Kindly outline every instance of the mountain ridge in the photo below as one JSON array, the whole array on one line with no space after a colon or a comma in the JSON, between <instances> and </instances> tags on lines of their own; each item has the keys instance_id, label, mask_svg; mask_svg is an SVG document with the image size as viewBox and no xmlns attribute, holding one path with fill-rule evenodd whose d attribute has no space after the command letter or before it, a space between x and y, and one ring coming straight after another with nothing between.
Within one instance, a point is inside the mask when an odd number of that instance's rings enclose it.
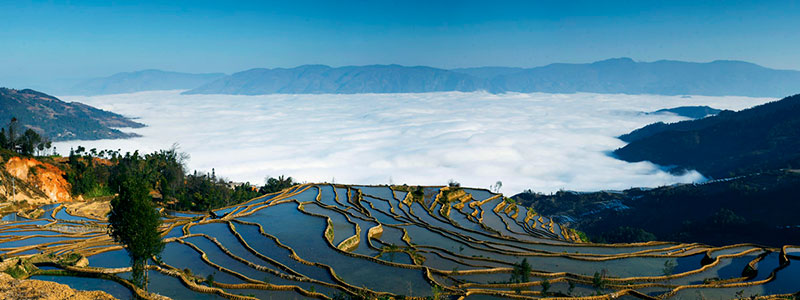
<instances>
[{"instance_id":1,"label":"mountain ridge","mask_svg":"<svg viewBox=\"0 0 800 300\"><path fill-rule=\"evenodd\" d=\"M468 75L447 70L423 66L408 67L396 65L379 65L332 67L324 65L303 65L295 68L256 68L232 74L183 93L186 94L216 94L214 93L251 95L268 94L311 94L334 93L338 94L432 92L443 91L475 91L485 88L485 81Z\"/></svg>"},{"instance_id":2,"label":"mountain ridge","mask_svg":"<svg viewBox=\"0 0 800 300\"><path fill-rule=\"evenodd\" d=\"M603 93L681 95L776 97L796 93L800 82L800 71L772 69L748 62L729 60L717 60L703 63L668 60L660 60L652 62L639 62L629 58L614 58L590 63L557 63L531 68L499 67L486 67L447 69L423 66L376 65L332 67L325 65L304 65L292 68L254 68L223 77L184 92L186 94L233 94L250 95L273 94L306 94L405 93L416 93L446 91L459 91L468 92L484 90L493 93L517 92L574 93L580 92Z\"/></svg>"},{"instance_id":3,"label":"mountain ridge","mask_svg":"<svg viewBox=\"0 0 800 300\"><path fill-rule=\"evenodd\" d=\"M637 62L629 58L614 58L586 64L577 64L557 63L530 69L517 73L495 77L491 81L497 91L564 93L582 92L640 94L722 96L726 95L768 97L779 97L797 92L797 87L800 83L800 71L771 69L751 63L742 61L720 60L704 63L669 60L662 60L651 62Z\"/></svg>"}]
</instances>

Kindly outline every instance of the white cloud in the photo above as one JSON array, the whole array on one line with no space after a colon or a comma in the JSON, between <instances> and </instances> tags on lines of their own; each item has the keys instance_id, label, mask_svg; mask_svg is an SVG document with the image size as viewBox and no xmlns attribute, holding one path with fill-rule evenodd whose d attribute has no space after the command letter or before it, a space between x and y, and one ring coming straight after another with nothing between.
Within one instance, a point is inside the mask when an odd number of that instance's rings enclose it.
<instances>
[{"instance_id":1,"label":"white cloud","mask_svg":"<svg viewBox=\"0 0 800 300\"><path fill-rule=\"evenodd\" d=\"M274 95L252 96L210 95L180 95L178 90L88 97L64 97L66 101L77 101L136 118L149 127L132 130L144 137L126 140L77 141L56 143L59 152L63 153L80 144L88 148L152 151L170 147L174 142L191 155L189 168L206 171L216 168L216 173L234 180L262 183L265 176L290 175L309 182L336 180L341 183L373 184L393 182L415 184L444 184L451 178L465 186L486 187L499 180L504 183L502 191L512 194L531 187L534 191L621 189L637 186L652 186L702 180L702 176L695 172L675 177L648 163L628 163L609 157L606 153L624 145L616 136L656 121L675 122L683 118L672 115L644 115L639 112L686 105L707 105L722 109L741 109L769 101L763 98L694 96L690 98L674 96L588 94L514 94L458 93L327 95Z\"/></svg>"}]
</instances>

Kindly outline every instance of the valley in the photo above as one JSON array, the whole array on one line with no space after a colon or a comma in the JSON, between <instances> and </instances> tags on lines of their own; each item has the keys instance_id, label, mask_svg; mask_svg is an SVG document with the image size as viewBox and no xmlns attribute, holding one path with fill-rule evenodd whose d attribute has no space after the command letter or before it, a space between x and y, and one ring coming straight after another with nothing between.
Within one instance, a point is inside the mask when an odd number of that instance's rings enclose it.
<instances>
[{"instance_id":1,"label":"valley","mask_svg":"<svg viewBox=\"0 0 800 300\"><path fill-rule=\"evenodd\" d=\"M397 182L419 185L455 180L466 186L486 187L498 181L503 183L502 191L513 195L527 189L548 193L564 189L579 191L648 187L702 181L705 174L693 172L672 174L649 162L626 163L607 154L627 144L616 137L655 122L677 122L689 119L672 114L645 114L659 109L701 104L719 109L738 110L776 100L771 98L600 94L503 94L444 92L438 93L328 95L183 95L179 90L86 97L61 97L136 118L148 126L129 130L143 137L129 139L77 140L53 143L64 156L77 147L148 152L169 148L174 144L191 155L188 168L210 173L212 169L236 182L262 183L265 176L287 174L312 182L330 182L360 184L386 184Z\"/></svg>"},{"instance_id":2,"label":"valley","mask_svg":"<svg viewBox=\"0 0 800 300\"><path fill-rule=\"evenodd\" d=\"M184 95L173 91L72 98L131 116L141 115L146 127L131 129L136 138L56 142L57 149L70 149L69 156L19 157L5 149L5 214L0 225L0 257L7 262L3 270L16 278L47 279L79 289L101 290L118 299L211 299L218 297L233 299L483 299L506 298L533 299L545 297L668 299L767 296L794 297L797 271L791 267L800 248L784 242L797 239L800 230L794 227L791 201L800 181L795 169L775 170L707 181L698 173L670 172L650 163L626 163L608 154L616 147L624 147L615 137L631 142L671 130L673 124L716 123L715 117L740 121L738 110L757 104L775 106L771 99L736 97L535 94L498 96L484 93L372 95L224 96ZM119 197L117 175L142 159L148 181L149 199L157 206L162 223L158 230L166 248L147 263L148 290L136 285L125 249L108 235L110 200ZM409 154L422 150L464 165L462 174L474 174L487 166L538 165L558 157L553 150L566 147L576 148L567 157L584 158L571 163L558 163L532 174L457 178L471 184L498 181L488 189L463 187L451 178L448 186L425 186L419 176L397 176ZM330 157L361 158L357 154L384 151L398 157L383 167L344 160L334 167L314 169L314 162L330 163ZM557 184L580 187L580 176L563 178L565 170L576 174L597 173L588 188L638 186L651 180L651 186L620 191L574 192L555 188ZM258 179L237 174L237 170L261 174L286 171L317 182L298 184L280 175L260 188ZM195 156L193 161L176 147L140 155L120 152L161 147L176 136ZM499 190L522 190L529 178L559 182L533 186L537 190L506 197ZM316 157L301 152L328 144L339 151ZM516 129L494 119L500 116L528 125ZM177 111L162 103L165 97L187 114L169 119ZM290 167L279 162L289 157L308 162ZM387 181L413 179L412 185L385 185ZM655 131L633 129L663 120ZM206 121L190 128L178 125L200 118ZM212 172L189 172L198 162ZM315 104L317 112L290 109ZM476 105L493 108L479 113L467 108ZM163 115L139 113L159 106ZM251 167L231 168L228 158ZM483 154L505 149L510 152L482 158ZM259 169L257 165L283 166L279 169ZM445 182L444 177L429 177L428 182ZM472 147L441 151L458 144ZM428 170L454 167L432 164ZM348 121L354 115L362 115L361 122ZM263 131L241 130L248 124ZM279 142L298 149L270 146ZM225 147L236 142L248 148ZM364 182L342 185L339 180ZM416 175L417 164L406 170ZM462 103L448 103L457 96ZM532 135L540 140L524 140Z\"/></svg>"},{"instance_id":3,"label":"valley","mask_svg":"<svg viewBox=\"0 0 800 300\"><path fill-rule=\"evenodd\" d=\"M0 1L0 263L0 300L249 300L288 299L353 300L800 300L800 50L800 2L793 0L755 1L318 1L100 1Z\"/></svg>"}]
</instances>

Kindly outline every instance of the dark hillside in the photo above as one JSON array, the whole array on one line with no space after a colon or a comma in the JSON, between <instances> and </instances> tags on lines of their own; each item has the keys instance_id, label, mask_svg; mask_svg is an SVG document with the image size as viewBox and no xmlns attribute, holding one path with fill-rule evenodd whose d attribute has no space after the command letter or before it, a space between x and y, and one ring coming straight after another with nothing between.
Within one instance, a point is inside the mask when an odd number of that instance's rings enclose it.
<instances>
[{"instance_id":1,"label":"dark hillside","mask_svg":"<svg viewBox=\"0 0 800 300\"><path fill-rule=\"evenodd\" d=\"M738 112L724 111L716 116L671 124L655 123L620 137L631 143L613 152L617 157L628 162L648 161L665 166L675 166L676 170L687 169L694 169L707 176L714 178L721 178L768 170L796 167L800 166L800 94Z\"/></svg>"},{"instance_id":2,"label":"dark hillside","mask_svg":"<svg viewBox=\"0 0 800 300\"><path fill-rule=\"evenodd\" d=\"M544 215L558 216L575 228L585 232L595 241L612 242L633 242L647 240L661 240L687 242L698 242L716 245L750 242L775 246L779 246L791 241L800 241L800 219L796 216L800 208L800 170L780 170L745 176L734 179L698 184L668 186L648 190L632 189L620 192L606 192L580 193L563 191L550 195L531 193L521 193L513 197L525 205L529 205Z\"/></svg>"},{"instance_id":3,"label":"dark hillside","mask_svg":"<svg viewBox=\"0 0 800 300\"><path fill-rule=\"evenodd\" d=\"M134 137L134 134L122 132L114 128L128 127L137 128L144 125L117 114L99 109L77 102L68 103L46 94L29 89L19 90L0 88L0 124L4 125L13 118L17 118L19 127L32 129L56 141L61 140L79 139L87 140Z\"/></svg>"}]
</instances>

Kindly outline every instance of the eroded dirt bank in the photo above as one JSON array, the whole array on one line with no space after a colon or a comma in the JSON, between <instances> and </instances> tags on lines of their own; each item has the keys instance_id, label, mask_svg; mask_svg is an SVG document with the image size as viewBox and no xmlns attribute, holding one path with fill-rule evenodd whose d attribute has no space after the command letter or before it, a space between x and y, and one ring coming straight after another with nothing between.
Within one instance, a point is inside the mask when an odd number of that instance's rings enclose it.
<instances>
[{"instance_id":1,"label":"eroded dirt bank","mask_svg":"<svg viewBox=\"0 0 800 300\"><path fill-rule=\"evenodd\" d=\"M28 279L24 280L15 279L6 273L0 273L0 300L22 299L39 300L59 300L63 299L78 300L112 300L116 298L103 291L81 291L75 290L66 285L48 281Z\"/></svg>"}]
</instances>

